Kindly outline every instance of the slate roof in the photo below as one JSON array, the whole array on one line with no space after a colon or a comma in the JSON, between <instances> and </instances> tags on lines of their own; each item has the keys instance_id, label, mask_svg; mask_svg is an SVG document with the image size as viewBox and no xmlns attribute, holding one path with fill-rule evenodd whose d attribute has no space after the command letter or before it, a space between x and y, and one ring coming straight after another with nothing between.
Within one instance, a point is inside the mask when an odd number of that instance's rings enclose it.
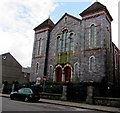
<instances>
[{"instance_id":1,"label":"slate roof","mask_svg":"<svg viewBox=\"0 0 120 113\"><path fill-rule=\"evenodd\" d=\"M33 29L35 30L40 29L45 27L49 27L51 30L54 26L54 25L53 21L49 18L35 28Z\"/></svg>"},{"instance_id":2,"label":"slate roof","mask_svg":"<svg viewBox=\"0 0 120 113\"><path fill-rule=\"evenodd\" d=\"M109 12L106 7L107 6L105 6L102 4L98 2L96 2L94 3L81 13L80 12L80 16L82 16L82 17L91 13L97 12L103 10L106 12L111 20L112 21L113 20Z\"/></svg>"},{"instance_id":3,"label":"slate roof","mask_svg":"<svg viewBox=\"0 0 120 113\"><path fill-rule=\"evenodd\" d=\"M11 65L15 65L15 63L19 65L21 67L22 67L20 63L11 55L12 54L8 52L8 53L1 54L0 56L2 56L5 61ZM8 57L10 58L7 58ZM7 60L6 61L6 59L7 59ZM13 61L14 61L14 62L13 63ZM3 63L3 65L4 65L4 64Z\"/></svg>"}]
</instances>

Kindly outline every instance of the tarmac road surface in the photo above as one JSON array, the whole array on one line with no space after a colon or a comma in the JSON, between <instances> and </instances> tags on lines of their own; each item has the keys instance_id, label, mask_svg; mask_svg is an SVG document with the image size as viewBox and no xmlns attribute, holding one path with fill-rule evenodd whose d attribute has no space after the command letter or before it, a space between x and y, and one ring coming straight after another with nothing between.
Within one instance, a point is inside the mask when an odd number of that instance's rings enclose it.
<instances>
[{"instance_id":1,"label":"tarmac road surface","mask_svg":"<svg viewBox=\"0 0 120 113\"><path fill-rule=\"evenodd\" d=\"M96 111L92 110L79 108L75 107L65 106L61 105L49 104L44 102L38 101L40 102L26 102L15 100L10 100L10 98L8 98L2 97L2 109L3 113L4 113L5 110L5 112L6 113L7 113L6 111L12 111L9 113L13 113L15 111L29 111L29 113L32 113L32 111L37 111L41 112L40 111L44 113L49 112L53 113L53 111L57 111L57 113L59 112L63 113L65 113L63 112L68 113L66 112L71 113L77 112L82 113L108 113L106 112Z\"/></svg>"}]
</instances>

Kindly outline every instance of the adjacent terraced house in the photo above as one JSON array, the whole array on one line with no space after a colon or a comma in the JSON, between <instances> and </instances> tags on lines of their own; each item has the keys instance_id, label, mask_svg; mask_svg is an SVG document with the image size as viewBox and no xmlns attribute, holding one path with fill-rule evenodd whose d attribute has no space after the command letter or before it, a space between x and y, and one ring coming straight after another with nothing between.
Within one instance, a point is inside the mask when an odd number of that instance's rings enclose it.
<instances>
[{"instance_id":1,"label":"adjacent terraced house","mask_svg":"<svg viewBox=\"0 0 120 113\"><path fill-rule=\"evenodd\" d=\"M34 29L35 33L33 51L32 58L31 71L30 80L31 82L35 82L37 78L41 78L46 77L48 81L59 82L59 83L64 82L102 82L104 79L108 82L113 83L116 78L116 72L117 74L117 80L119 80L120 79L119 68L120 61L117 59L120 59L120 54L119 49L115 49L117 50L118 58L113 55L115 47L112 42L111 31L111 23L113 19L110 14L106 7L102 4L98 2L95 2L85 10L79 14L83 18L81 19L77 18L69 14L65 13L55 25L52 20L49 18L35 28ZM116 71L114 70L119 69Z\"/></svg>"}]
</instances>

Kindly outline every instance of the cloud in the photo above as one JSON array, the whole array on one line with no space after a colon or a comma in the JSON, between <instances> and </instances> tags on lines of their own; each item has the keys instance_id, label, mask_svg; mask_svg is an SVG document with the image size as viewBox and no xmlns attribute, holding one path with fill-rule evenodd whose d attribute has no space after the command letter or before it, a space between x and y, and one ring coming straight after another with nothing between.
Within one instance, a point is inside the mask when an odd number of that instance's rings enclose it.
<instances>
[{"instance_id":1,"label":"cloud","mask_svg":"<svg viewBox=\"0 0 120 113\"><path fill-rule=\"evenodd\" d=\"M92 2L94 0L56 0L56 2Z\"/></svg>"},{"instance_id":2,"label":"cloud","mask_svg":"<svg viewBox=\"0 0 120 113\"><path fill-rule=\"evenodd\" d=\"M1 0L0 5L0 37L0 54L7 53L5 52L10 52L18 61L22 66L31 66L31 62L33 46L34 38L34 33L33 29L46 19L48 18L52 11L54 11L57 6L58 6L57 2L95 2L96 0L60 0L35 0ZM118 0L97 0L100 2L106 6L112 16L114 20L112 23L112 38L114 43L117 44L118 40Z\"/></svg>"},{"instance_id":3,"label":"cloud","mask_svg":"<svg viewBox=\"0 0 120 113\"><path fill-rule=\"evenodd\" d=\"M2 54L6 52L10 52L18 61L22 66L30 66L32 54L33 45L34 35L33 27L35 27L39 25L42 22L49 17L50 13L57 7L57 4L53 2L55 1L53 0L46 0L48 1L42 0L3 0L0 4L0 33L1 37L0 46L0 54Z\"/></svg>"}]
</instances>

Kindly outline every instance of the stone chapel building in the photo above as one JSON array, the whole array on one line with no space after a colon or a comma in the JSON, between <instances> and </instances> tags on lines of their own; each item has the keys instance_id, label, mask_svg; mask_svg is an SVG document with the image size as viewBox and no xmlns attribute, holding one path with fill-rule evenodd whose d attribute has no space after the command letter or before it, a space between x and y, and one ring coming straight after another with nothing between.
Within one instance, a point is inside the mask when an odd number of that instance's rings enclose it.
<instances>
[{"instance_id":1,"label":"stone chapel building","mask_svg":"<svg viewBox=\"0 0 120 113\"><path fill-rule=\"evenodd\" d=\"M113 83L115 77L114 73L113 64L115 64L114 60L113 53L113 46L111 34L111 23L113 19L110 14L106 7L102 4L98 2L95 2L89 7L83 11L80 15L82 19L77 18L69 14L65 13L61 18L55 25L50 18L49 18L42 23L34 29L35 32L34 43L31 68L30 82L35 82L37 78L41 78L46 77L48 81L59 82L59 83L64 82L101 82L106 79L108 83L109 82ZM119 71L119 66L118 69L118 78L120 78ZM120 57L120 53L117 48L118 51L117 51Z\"/></svg>"}]
</instances>

